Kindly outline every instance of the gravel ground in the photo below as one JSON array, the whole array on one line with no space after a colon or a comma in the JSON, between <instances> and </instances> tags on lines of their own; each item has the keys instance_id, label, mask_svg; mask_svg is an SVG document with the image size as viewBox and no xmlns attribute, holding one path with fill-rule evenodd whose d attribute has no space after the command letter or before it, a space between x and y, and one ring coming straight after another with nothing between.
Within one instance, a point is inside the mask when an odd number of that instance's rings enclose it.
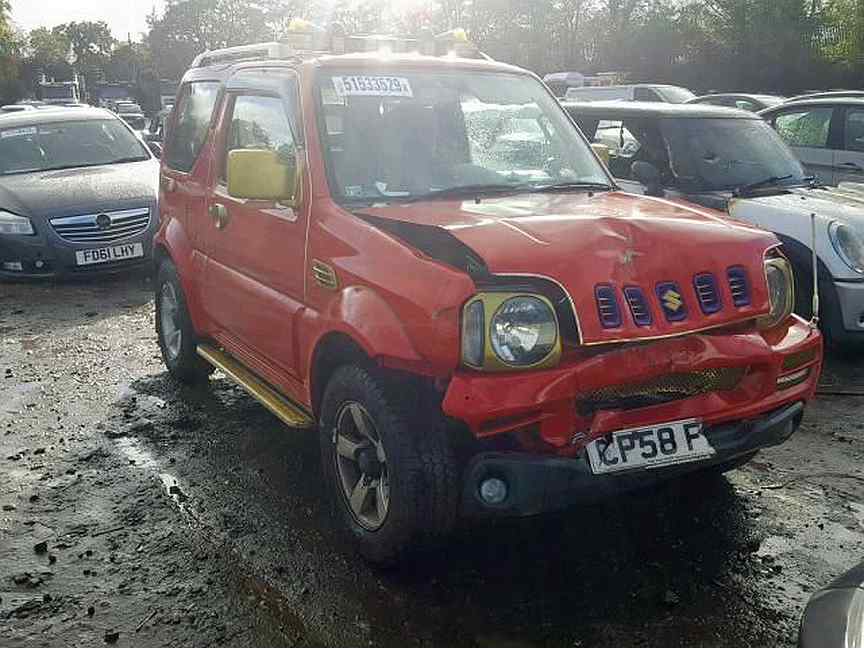
<instances>
[{"instance_id":1,"label":"gravel ground","mask_svg":"<svg viewBox=\"0 0 864 648\"><path fill-rule=\"evenodd\" d=\"M823 378L825 391L809 409L803 427L785 446L767 451L725 479L693 478L607 503L541 519L492 523L461 530L445 550L392 573L373 570L358 560L333 528L319 494L322 490L315 435L288 429L218 373L208 387L195 390L177 385L165 373L153 334L152 286L145 276L88 283L0 285L0 646L325 646L446 646L477 648L679 646L794 646L799 616L808 595L864 557L864 373L860 357L832 357Z\"/></svg>"}]
</instances>

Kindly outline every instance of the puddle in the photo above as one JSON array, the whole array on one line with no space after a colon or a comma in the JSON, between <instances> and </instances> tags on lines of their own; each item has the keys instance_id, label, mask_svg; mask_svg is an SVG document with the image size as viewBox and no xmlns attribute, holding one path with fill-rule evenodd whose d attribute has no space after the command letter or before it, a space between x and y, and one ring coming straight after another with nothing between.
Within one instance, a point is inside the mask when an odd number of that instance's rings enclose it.
<instances>
[{"instance_id":1,"label":"puddle","mask_svg":"<svg viewBox=\"0 0 864 648\"><path fill-rule=\"evenodd\" d=\"M171 473L161 471L159 464L152 453L148 450L137 440L133 438L125 437L116 440L116 444L121 454L137 467L155 472L162 483L164 494L170 498L175 504L182 508L184 503L188 500L188 495L182 490L177 478Z\"/></svg>"},{"instance_id":2,"label":"puddle","mask_svg":"<svg viewBox=\"0 0 864 648\"><path fill-rule=\"evenodd\" d=\"M849 508L852 515L856 520L861 527L864 528L864 504L852 501L848 501L847 504Z\"/></svg>"}]
</instances>

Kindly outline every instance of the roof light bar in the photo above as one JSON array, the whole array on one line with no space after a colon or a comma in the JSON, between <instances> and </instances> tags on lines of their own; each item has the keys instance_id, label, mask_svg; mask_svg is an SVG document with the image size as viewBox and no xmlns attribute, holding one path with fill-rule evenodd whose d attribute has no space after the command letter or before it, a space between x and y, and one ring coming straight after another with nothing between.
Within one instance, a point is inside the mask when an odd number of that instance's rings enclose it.
<instances>
[{"instance_id":1,"label":"roof light bar","mask_svg":"<svg viewBox=\"0 0 864 648\"><path fill-rule=\"evenodd\" d=\"M466 58L482 58L492 60L480 51L468 38L464 29L454 29L437 35L425 34L418 37L402 37L387 35L346 35L342 26L336 22L326 30L302 19L293 19L283 40L218 49L199 54L192 63L192 67L203 67L220 63L227 63L253 59L289 59L304 55L329 53L336 54L366 52L383 52L396 54L413 52L430 56L456 56Z\"/></svg>"}]
</instances>

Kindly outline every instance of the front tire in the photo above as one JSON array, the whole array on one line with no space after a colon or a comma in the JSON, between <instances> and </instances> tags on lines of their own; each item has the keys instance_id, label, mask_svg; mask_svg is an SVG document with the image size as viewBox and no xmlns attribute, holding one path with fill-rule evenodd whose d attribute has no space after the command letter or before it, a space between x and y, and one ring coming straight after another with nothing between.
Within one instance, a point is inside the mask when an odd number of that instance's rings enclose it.
<instances>
[{"instance_id":1,"label":"front tire","mask_svg":"<svg viewBox=\"0 0 864 648\"><path fill-rule=\"evenodd\" d=\"M165 260L159 266L155 288L156 326L158 341L164 362L172 376L184 383L196 384L205 381L213 371L213 367L197 355L197 339L188 310L185 297L176 267L170 260Z\"/></svg>"},{"instance_id":2,"label":"front tire","mask_svg":"<svg viewBox=\"0 0 864 648\"><path fill-rule=\"evenodd\" d=\"M337 369L328 383L321 406L320 437L323 471L335 515L363 557L376 564L390 565L451 531L457 518L459 497L457 465L442 414L436 406L423 402L422 391L403 381L397 384L382 373L350 364Z\"/></svg>"}]
</instances>

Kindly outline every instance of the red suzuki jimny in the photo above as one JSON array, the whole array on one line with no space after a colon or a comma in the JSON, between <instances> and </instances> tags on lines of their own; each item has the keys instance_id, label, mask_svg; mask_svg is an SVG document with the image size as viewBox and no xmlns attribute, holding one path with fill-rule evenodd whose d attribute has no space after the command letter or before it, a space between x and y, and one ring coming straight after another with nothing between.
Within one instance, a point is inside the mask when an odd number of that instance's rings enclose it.
<instances>
[{"instance_id":1,"label":"red suzuki jimny","mask_svg":"<svg viewBox=\"0 0 864 648\"><path fill-rule=\"evenodd\" d=\"M744 463L761 448L782 443L797 429L821 371L822 345L818 330L793 314L793 274L773 235L681 202L624 194L549 90L530 72L475 56L465 41L368 39L328 34L328 44L269 43L201 54L182 80L162 156L156 297L158 340L170 373L184 381L204 380L216 366L293 428L318 427L325 480L339 517L367 558L384 563L450 530L460 517L537 514L699 470L724 471Z\"/></svg>"}]
</instances>

